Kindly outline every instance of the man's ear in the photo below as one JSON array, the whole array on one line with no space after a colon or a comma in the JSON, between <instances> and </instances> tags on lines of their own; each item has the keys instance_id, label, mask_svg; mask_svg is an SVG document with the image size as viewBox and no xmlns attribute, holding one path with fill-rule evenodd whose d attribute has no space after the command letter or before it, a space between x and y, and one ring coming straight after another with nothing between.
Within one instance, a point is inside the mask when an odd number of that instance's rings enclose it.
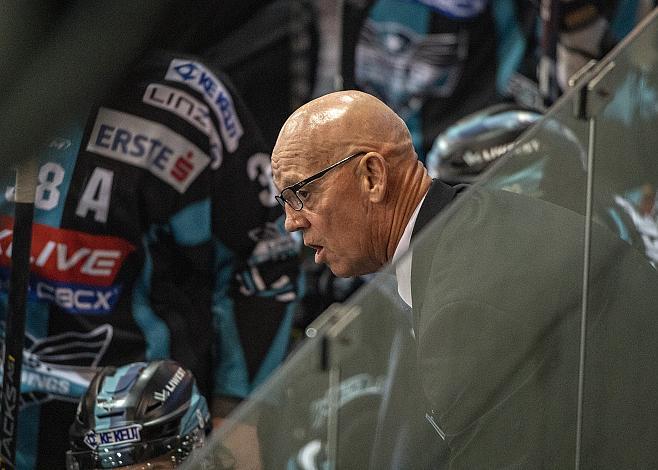
<instances>
[{"instance_id":1,"label":"man's ear","mask_svg":"<svg viewBox=\"0 0 658 470\"><path fill-rule=\"evenodd\" d=\"M369 152L363 157L359 163L359 169L360 183L362 188L368 195L370 202L378 203L384 200L388 174L386 162L381 154L374 152Z\"/></svg>"}]
</instances>

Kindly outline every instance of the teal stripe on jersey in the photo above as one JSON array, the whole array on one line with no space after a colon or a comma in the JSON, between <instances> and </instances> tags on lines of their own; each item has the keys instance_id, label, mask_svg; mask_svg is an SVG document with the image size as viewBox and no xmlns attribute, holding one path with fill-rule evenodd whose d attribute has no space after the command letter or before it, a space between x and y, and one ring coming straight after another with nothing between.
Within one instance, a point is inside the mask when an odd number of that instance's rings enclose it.
<instances>
[{"instance_id":1,"label":"teal stripe on jersey","mask_svg":"<svg viewBox=\"0 0 658 470\"><path fill-rule=\"evenodd\" d=\"M145 256L143 270L134 287L132 303L133 317L145 337L146 345L146 359L149 361L160 359L165 359L170 357L170 332L164 320L157 316L151 307L149 297L151 290L152 261L147 243L148 234L142 240Z\"/></svg>"},{"instance_id":2,"label":"teal stripe on jersey","mask_svg":"<svg viewBox=\"0 0 658 470\"><path fill-rule=\"evenodd\" d=\"M191 204L177 213L170 219L170 223L172 234L177 243L183 246L192 246L200 244L210 240L211 234L211 210L210 199L207 198L196 203Z\"/></svg>"},{"instance_id":3,"label":"teal stripe on jersey","mask_svg":"<svg viewBox=\"0 0 658 470\"><path fill-rule=\"evenodd\" d=\"M36 461L38 453L37 446L38 443L40 406L30 406L21 410L19 418L16 457L16 468L22 470L31 470L35 468Z\"/></svg>"},{"instance_id":4,"label":"teal stripe on jersey","mask_svg":"<svg viewBox=\"0 0 658 470\"><path fill-rule=\"evenodd\" d=\"M228 395L238 397L246 397L250 390L248 372L234 314L234 302L229 296L230 281L233 275L233 253L220 242L216 240L216 259L215 270L217 274L215 288L213 294L213 301L212 310L216 335L217 364L214 376L214 395Z\"/></svg>"},{"instance_id":5,"label":"teal stripe on jersey","mask_svg":"<svg viewBox=\"0 0 658 470\"><path fill-rule=\"evenodd\" d=\"M226 297L215 303L212 308L218 340L216 347L218 356L216 370L214 376L214 394L219 395L226 395L243 398L247 396L250 390L246 362L240 341L237 326L235 321L233 303L230 298Z\"/></svg>"},{"instance_id":6,"label":"teal stripe on jersey","mask_svg":"<svg viewBox=\"0 0 658 470\"><path fill-rule=\"evenodd\" d=\"M516 10L516 2L513 0L499 0L492 4L493 8L493 13L496 26L497 37L499 44L497 51L498 68L496 82L497 91L505 96L508 92L508 86L509 80L513 73L518 70L527 46L526 39L521 31L518 21L518 14Z\"/></svg>"}]
</instances>

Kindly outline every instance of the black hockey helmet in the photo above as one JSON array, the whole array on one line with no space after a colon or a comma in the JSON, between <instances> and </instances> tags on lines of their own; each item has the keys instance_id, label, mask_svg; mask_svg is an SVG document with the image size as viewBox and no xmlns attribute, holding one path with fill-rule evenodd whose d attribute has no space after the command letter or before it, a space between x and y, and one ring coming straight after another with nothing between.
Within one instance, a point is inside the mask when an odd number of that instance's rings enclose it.
<instances>
[{"instance_id":1,"label":"black hockey helmet","mask_svg":"<svg viewBox=\"0 0 658 470\"><path fill-rule=\"evenodd\" d=\"M79 404L75 419L69 431L71 449L67 454L67 468L71 470L115 468L164 459L173 467L184 460L195 448L203 445L205 436L210 430L210 417L205 399L199 392L191 372L170 359L148 363L144 362L133 363L120 367L105 367L97 373Z\"/></svg>"},{"instance_id":2,"label":"black hockey helmet","mask_svg":"<svg viewBox=\"0 0 658 470\"><path fill-rule=\"evenodd\" d=\"M436 137L425 162L430 176L441 179L449 183L474 182L488 166L511 149L515 140L543 115L538 111L516 105L503 103L491 106L471 114L459 120Z\"/></svg>"}]
</instances>

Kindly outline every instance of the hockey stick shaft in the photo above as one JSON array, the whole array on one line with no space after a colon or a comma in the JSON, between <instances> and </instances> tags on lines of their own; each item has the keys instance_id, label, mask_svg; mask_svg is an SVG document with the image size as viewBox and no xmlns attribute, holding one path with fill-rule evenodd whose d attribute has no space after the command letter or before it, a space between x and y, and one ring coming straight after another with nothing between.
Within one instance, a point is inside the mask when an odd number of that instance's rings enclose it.
<instances>
[{"instance_id":1,"label":"hockey stick shaft","mask_svg":"<svg viewBox=\"0 0 658 470\"><path fill-rule=\"evenodd\" d=\"M2 470L15 468L18 427L18 418L20 403L20 389L26 317L26 304L29 284L30 256L34 207L34 198L36 187L36 162L28 161L16 171L16 175L14 227L12 241L11 272L8 296L8 305L5 329L2 394L0 403L2 407L0 427L0 446L1 466Z\"/></svg>"}]
</instances>

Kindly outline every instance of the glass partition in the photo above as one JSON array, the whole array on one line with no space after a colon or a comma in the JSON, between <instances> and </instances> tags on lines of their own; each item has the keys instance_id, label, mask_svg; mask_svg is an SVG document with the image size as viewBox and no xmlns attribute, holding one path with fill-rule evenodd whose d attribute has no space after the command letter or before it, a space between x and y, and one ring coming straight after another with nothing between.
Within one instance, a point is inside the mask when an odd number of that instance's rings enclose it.
<instances>
[{"instance_id":1,"label":"glass partition","mask_svg":"<svg viewBox=\"0 0 658 470\"><path fill-rule=\"evenodd\" d=\"M655 206L658 168L655 157L656 75L656 22L654 14L610 56L583 75L583 79L552 108L479 183L468 188L432 186L428 199L457 190L457 198L419 233L403 262L411 257L412 310L398 298L394 267L389 267L344 304L330 308L308 329L307 338L282 369L223 425L185 468L343 469L348 468L655 468L658 461L657 376L654 364L658 355L656 273L652 265L656 235Z\"/></svg>"},{"instance_id":2,"label":"glass partition","mask_svg":"<svg viewBox=\"0 0 658 470\"><path fill-rule=\"evenodd\" d=\"M598 230L594 217L589 234L587 310L583 322L586 333L583 350L583 360L580 464L582 468L593 468L595 463L604 462L608 468L654 468L658 463L657 448L658 436L658 376L655 365L658 354L658 285L655 267L658 260L658 221L655 207L658 182L658 68L658 24L656 20L658 10L652 15L598 66L587 86L584 118L587 122L592 145L590 151L590 205L592 214L600 214L609 231Z\"/></svg>"},{"instance_id":3,"label":"glass partition","mask_svg":"<svg viewBox=\"0 0 658 470\"><path fill-rule=\"evenodd\" d=\"M344 305L334 305L308 327L306 339L274 378L258 391L230 417L227 424L215 434L202 453L189 463L190 468L286 468L290 469L333 468L426 468L431 458L430 452L411 453L411 449L420 449L440 438L425 416L422 394L417 385L415 352L411 324L411 312L398 297L394 280L389 273L381 273ZM442 448L435 446L433 452L438 453Z\"/></svg>"},{"instance_id":4,"label":"glass partition","mask_svg":"<svg viewBox=\"0 0 658 470\"><path fill-rule=\"evenodd\" d=\"M658 25L649 18L646 27L629 37L626 46L614 51L600 67L601 75L591 86L592 112L589 116L594 134L593 200L604 205L610 217L614 218L619 236L645 255L654 266L658 261L658 229L656 225L655 201L658 184L658 166L656 162L656 151L658 147L658 69Z\"/></svg>"},{"instance_id":5,"label":"glass partition","mask_svg":"<svg viewBox=\"0 0 658 470\"><path fill-rule=\"evenodd\" d=\"M588 142L587 125L572 117L581 85L566 96L530 130L520 138L510 154L491 169L480 183L469 188L433 221L414 244L412 285L417 287L413 305L421 382L430 409L446 437L449 453L437 468L572 468L577 452L580 343L586 220L586 166Z\"/></svg>"}]
</instances>

